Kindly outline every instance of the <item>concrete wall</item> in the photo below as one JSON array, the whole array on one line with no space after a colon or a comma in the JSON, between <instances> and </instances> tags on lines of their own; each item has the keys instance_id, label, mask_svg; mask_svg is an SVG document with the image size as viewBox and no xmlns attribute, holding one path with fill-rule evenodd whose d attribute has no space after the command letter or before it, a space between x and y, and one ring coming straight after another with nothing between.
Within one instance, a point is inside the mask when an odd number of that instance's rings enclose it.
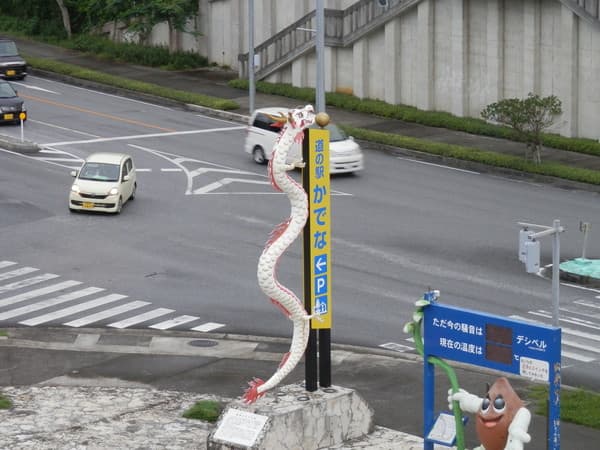
<instances>
[{"instance_id":1,"label":"concrete wall","mask_svg":"<svg viewBox=\"0 0 600 450\"><path fill-rule=\"evenodd\" d=\"M600 138L600 85L600 27L576 15L557 0L423 0L417 5L346 48L326 48L326 91L351 92L362 98L375 98L394 103L413 105L422 109L448 111L457 115L478 117L485 105L503 98L523 97L532 92L545 96L557 95L563 103L564 114L554 130L566 136ZM211 61L238 69L237 55L248 51L248 0L199 0L201 14L195 22L203 35L197 38L186 35L178 41L184 50L196 50L208 56ZM298 0L291 2L272 0L254 0L254 41L257 45L315 8L315 0ZM315 86L315 54L310 54L268 77L267 81L292 83L299 86ZM343 9L353 4L354 0L323 0L326 8ZM153 35L154 41L164 43L169 30L158 26Z\"/></svg>"}]
</instances>

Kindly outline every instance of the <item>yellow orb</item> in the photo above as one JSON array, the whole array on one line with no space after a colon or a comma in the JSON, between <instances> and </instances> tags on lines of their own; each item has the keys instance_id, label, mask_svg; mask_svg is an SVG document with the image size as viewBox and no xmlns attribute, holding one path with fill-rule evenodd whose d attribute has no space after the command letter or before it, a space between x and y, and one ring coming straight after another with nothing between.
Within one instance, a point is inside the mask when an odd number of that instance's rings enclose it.
<instances>
[{"instance_id":1,"label":"yellow orb","mask_svg":"<svg viewBox=\"0 0 600 450\"><path fill-rule=\"evenodd\" d=\"M330 117L327 113L323 112L320 112L316 114L315 120L317 124L321 127L324 127L328 125L330 121Z\"/></svg>"}]
</instances>

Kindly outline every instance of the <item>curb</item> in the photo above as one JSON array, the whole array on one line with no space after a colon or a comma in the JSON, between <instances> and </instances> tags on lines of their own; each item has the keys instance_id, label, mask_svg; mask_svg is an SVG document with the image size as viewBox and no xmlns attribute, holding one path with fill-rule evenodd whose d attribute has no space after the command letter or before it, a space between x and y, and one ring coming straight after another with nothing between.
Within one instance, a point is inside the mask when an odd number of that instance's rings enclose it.
<instances>
[{"instance_id":1,"label":"curb","mask_svg":"<svg viewBox=\"0 0 600 450\"><path fill-rule=\"evenodd\" d=\"M29 141L17 139L9 136L4 135L0 135L0 147L1 147L10 151L29 154L36 153L40 151L40 146L36 143Z\"/></svg>"}]
</instances>

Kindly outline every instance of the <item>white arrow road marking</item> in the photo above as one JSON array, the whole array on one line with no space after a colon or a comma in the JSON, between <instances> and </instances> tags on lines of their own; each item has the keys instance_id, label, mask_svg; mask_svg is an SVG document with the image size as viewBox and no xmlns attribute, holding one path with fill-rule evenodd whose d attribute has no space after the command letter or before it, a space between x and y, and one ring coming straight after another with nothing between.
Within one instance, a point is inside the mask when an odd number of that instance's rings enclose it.
<instances>
[{"instance_id":1,"label":"white arrow road marking","mask_svg":"<svg viewBox=\"0 0 600 450\"><path fill-rule=\"evenodd\" d=\"M0 261L0 269L3 268L15 265L17 264L16 262L8 261Z\"/></svg>"},{"instance_id":2,"label":"white arrow road marking","mask_svg":"<svg viewBox=\"0 0 600 450\"><path fill-rule=\"evenodd\" d=\"M59 93L54 91L37 86L32 85L19 82L14 82L13 80L12 84L15 84L19 86L33 90L35 90L53 94L58 95L59 95Z\"/></svg>"},{"instance_id":3,"label":"white arrow road marking","mask_svg":"<svg viewBox=\"0 0 600 450\"><path fill-rule=\"evenodd\" d=\"M72 141L65 141L43 144L50 146L79 145L87 144L128 140L143 139L159 137L177 136L181 135L200 134L217 132L232 131L246 129L246 126L235 126L231 127L227 127L207 129L182 131L158 133L112 137L106 138L100 138Z\"/></svg>"},{"instance_id":4,"label":"white arrow road marking","mask_svg":"<svg viewBox=\"0 0 600 450\"><path fill-rule=\"evenodd\" d=\"M244 183L255 184L270 185L269 181L250 180L238 178L224 178L219 181L214 182L193 191L193 194L197 195L198 194L205 194L231 183L238 182Z\"/></svg>"}]
</instances>

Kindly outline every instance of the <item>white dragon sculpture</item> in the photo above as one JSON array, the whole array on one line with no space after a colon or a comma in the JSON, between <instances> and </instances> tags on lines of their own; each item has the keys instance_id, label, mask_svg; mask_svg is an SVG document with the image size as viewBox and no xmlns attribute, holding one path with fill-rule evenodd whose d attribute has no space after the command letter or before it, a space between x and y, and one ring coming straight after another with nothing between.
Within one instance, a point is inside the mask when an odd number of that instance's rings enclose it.
<instances>
[{"instance_id":1,"label":"white dragon sculpture","mask_svg":"<svg viewBox=\"0 0 600 450\"><path fill-rule=\"evenodd\" d=\"M281 382L294 368L303 356L309 336L311 316L307 314L302 302L293 292L280 284L276 277L277 262L285 251L301 233L308 217L308 204L307 195L302 186L289 176L288 171L305 166L301 159L292 163L287 163L288 152L295 142L303 142L304 130L315 122L315 113L311 104L304 107L292 110L287 115L271 116L277 121L284 124L275 146L268 168L269 178L274 189L286 193L291 205L291 213L289 218L273 230L259 259L257 272L258 282L261 289L284 313L293 323L293 333L290 351L284 356L276 372L266 382L256 377L248 383L249 387L245 391L243 399L246 403L252 403Z\"/></svg>"}]
</instances>

